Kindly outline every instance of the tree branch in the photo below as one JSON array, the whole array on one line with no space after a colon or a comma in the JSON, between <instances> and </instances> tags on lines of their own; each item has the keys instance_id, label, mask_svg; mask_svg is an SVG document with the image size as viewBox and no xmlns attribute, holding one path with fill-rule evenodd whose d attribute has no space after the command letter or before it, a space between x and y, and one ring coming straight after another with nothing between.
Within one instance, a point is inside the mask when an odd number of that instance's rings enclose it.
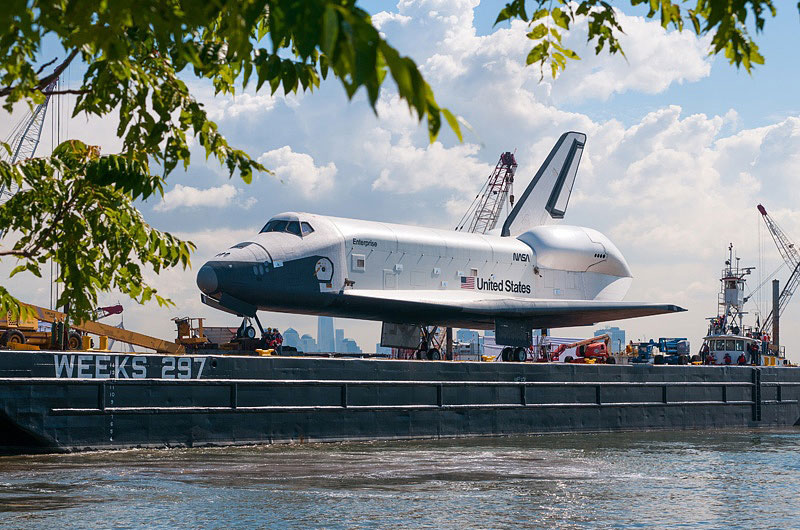
<instances>
[{"instance_id":1,"label":"tree branch","mask_svg":"<svg viewBox=\"0 0 800 530\"><path fill-rule=\"evenodd\" d=\"M75 48L60 65L56 67L54 71L48 76L40 80L40 81L36 88L40 90L44 89L51 83L57 79L60 75L77 55L80 51L79 48Z\"/></svg>"},{"instance_id":2,"label":"tree branch","mask_svg":"<svg viewBox=\"0 0 800 530\"><path fill-rule=\"evenodd\" d=\"M65 89L63 90L52 90L50 91L46 90L42 90L43 95L59 95L70 94L81 95L86 94L91 91L87 89Z\"/></svg>"},{"instance_id":3,"label":"tree branch","mask_svg":"<svg viewBox=\"0 0 800 530\"><path fill-rule=\"evenodd\" d=\"M52 60L42 65L36 72L37 75L41 73L44 69L48 67L57 61L57 57Z\"/></svg>"},{"instance_id":4,"label":"tree branch","mask_svg":"<svg viewBox=\"0 0 800 530\"><path fill-rule=\"evenodd\" d=\"M80 50L77 48L72 51L62 63L58 65L50 75L40 79L38 83L34 88L43 92L50 84L56 80L78 54ZM10 94L17 87L13 86L7 86L9 87L0 88L0 97L4 97Z\"/></svg>"},{"instance_id":5,"label":"tree branch","mask_svg":"<svg viewBox=\"0 0 800 530\"><path fill-rule=\"evenodd\" d=\"M11 256L24 257L29 258L33 256L29 251L25 250L15 250L0 250L0 256Z\"/></svg>"}]
</instances>

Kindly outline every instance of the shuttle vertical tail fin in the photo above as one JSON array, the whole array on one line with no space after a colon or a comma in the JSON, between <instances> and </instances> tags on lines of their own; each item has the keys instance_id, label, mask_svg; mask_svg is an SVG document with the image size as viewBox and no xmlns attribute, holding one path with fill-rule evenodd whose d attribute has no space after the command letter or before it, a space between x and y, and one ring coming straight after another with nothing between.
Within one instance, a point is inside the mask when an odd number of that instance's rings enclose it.
<instances>
[{"instance_id":1,"label":"shuttle vertical tail fin","mask_svg":"<svg viewBox=\"0 0 800 530\"><path fill-rule=\"evenodd\" d=\"M553 219L561 219L565 214L586 140L586 134L572 131L563 134L559 139L508 216L502 228L502 236L518 235L534 226L542 225Z\"/></svg>"}]
</instances>

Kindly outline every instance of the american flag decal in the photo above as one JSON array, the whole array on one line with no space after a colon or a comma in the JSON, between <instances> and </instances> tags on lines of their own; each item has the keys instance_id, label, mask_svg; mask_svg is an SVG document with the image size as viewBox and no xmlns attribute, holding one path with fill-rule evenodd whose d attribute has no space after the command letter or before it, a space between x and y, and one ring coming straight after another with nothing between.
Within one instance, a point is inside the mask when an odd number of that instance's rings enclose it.
<instances>
[{"instance_id":1,"label":"american flag decal","mask_svg":"<svg viewBox=\"0 0 800 530\"><path fill-rule=\"evenodd\" d=\"M461 276L461 288L464 289L475 289L475 278L472 276Z\"/></svg>"}]
</instances>

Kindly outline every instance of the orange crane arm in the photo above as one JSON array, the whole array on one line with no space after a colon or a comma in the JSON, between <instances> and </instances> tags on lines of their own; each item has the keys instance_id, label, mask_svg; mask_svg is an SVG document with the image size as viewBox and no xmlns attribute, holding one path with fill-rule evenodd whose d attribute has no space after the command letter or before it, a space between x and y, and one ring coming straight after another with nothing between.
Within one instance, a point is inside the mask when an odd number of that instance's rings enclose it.
<instances>
[{"instance_id":1,"label":"orange crane arm","mask_svg":"<svg viewBox=\"0 0 800 530\"><path fill-rule=\"evenodd\" d=\"M569 349L599 342L604 342L607 350L610 343L610 336L606 334L601 335L589 338L569 344L565 344L559 345L552 355L552 360L557 360L563 352Z\"/></svg>"},{"instance_id":2,"label":"orange crane arm","mask_svg":"<svg viewBox=\"0 0 800 530\"><path fill-rule=\"evenodd\" d=\"M90 321L84 321L79 323L71 324L71 328L81 331L98 335L104 335L118 341L154 350L160 353L180 354L185 352L183 345L128 330L122 329L102 323ZM67 315L61 312L29 304L23 304L33 310L39 320L51 323L65 320Z\"/></svg>"}]
</instances>

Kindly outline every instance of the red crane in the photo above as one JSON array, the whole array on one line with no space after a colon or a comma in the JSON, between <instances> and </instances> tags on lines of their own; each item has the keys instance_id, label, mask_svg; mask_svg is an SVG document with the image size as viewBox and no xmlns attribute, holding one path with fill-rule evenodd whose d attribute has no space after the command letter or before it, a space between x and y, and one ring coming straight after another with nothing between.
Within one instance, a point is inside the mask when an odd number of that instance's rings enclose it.
<instances>
[{"instance_id":1,"label":"red crane","mask_svg":"<svg viewBox=\"0 0 800 530\"><path fill-rule=\"evenodd\" d=\"M782 257L789 268L792 272L783 289L780 294L778 304L778 318L782 314L789 301L800 284L800 253L794 243L792 243L786 234L768 213L763 205L759 204L757 207L762 216L773 239ZM767 317L763 320L760 330L761 333L771 330L773 321L775 319L774 310L771 310Z\"/></svg>"},{"instance_id":2,"label":"red crane","mask_svg":"<svg viewBox=\"0 0 800 530\"><path fill-rule=\"evenodd\" d=\"M514 198L513 193L513 183L517 164L513 152L506 152L501 155L499 160L484 186L468 209L457 226L456 231L466 231L472 233L485 234L496 227L500 215L507 198L509 199L509 208L513 207Z\"/></svg>"}]
</instances>

